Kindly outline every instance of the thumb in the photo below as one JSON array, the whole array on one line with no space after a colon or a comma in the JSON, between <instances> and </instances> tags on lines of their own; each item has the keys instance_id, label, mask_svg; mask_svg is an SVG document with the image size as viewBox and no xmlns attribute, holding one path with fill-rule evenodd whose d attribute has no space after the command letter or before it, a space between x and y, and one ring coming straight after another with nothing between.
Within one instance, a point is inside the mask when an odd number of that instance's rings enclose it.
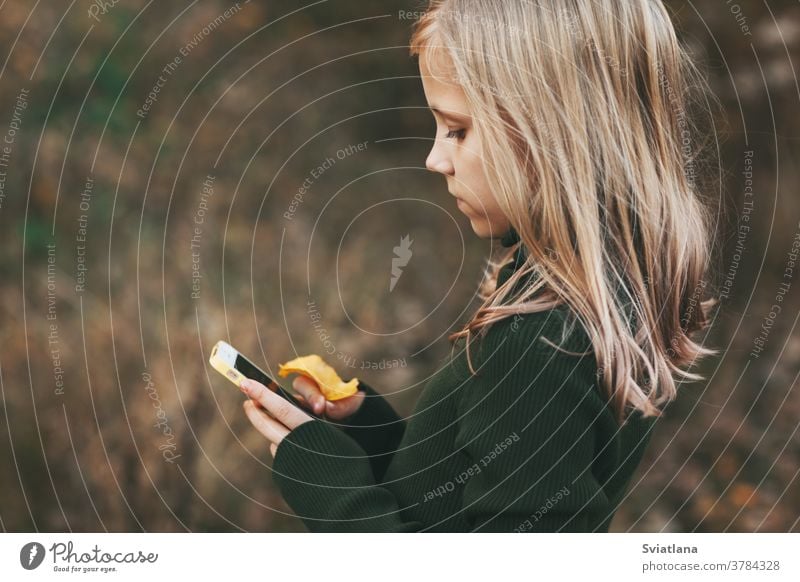
<instances>
[{"instance_id":1,"label":"thumb","mask_svg":"<svg viewBox=\"0 0 800 582\"><path fill-rule=\"evenodd\" d=\"M349 397L334 401L326 400L326 413L352 414L359 408L366 394L363 390L360 390Z\"/></svg>"}]
</instances>

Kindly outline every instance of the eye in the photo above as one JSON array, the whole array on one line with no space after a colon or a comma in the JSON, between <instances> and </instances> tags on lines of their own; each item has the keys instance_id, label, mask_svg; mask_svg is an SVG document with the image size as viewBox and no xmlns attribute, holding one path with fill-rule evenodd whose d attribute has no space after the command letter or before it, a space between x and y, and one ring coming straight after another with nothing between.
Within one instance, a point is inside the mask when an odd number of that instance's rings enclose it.
<instances>
[{"instance_id":1,"label":"eye","mask_svg":"<svg viewBox=\"0 0 800 582\"><path fill-rule=\"evenodd\" d=\"M457 130L449 130L445 137L448 139L452 139L457 138L460 142L460 140L464 139L466 130L464 129L459 129Z\"/></svg>"}]
</instances>

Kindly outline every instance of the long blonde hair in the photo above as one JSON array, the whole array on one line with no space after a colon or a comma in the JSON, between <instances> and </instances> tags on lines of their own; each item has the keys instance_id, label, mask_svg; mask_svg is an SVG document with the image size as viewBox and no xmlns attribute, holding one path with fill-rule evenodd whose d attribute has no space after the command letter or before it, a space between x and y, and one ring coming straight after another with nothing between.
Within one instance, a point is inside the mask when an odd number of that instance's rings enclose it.
<instances>
[{"instance_id":1,"label":"long blonde hair","mask_svg":"<svg viewBox=\"0 0 800 582\"><path fill-rule=\"evenodd\" d=\"M712 213L702 199L698 183L705 150L695 139L701 134L693 110L709 96L700 72L678 40L668 12L660 0L434 0L416 23L410 43L411 56L442 49L463 89L481 142L485 171L497 202L521 240L492 261L480 289L481 307L461 331L450 336L451 342L466 336L470 372L475 373L468 353L471 334L483 335L491 324L515 314L541 312L566 303L584 326L591 341L604 389L620 425L626 422L629 409L639 409L644 416L657 416L676 395L675 375L688 380L704 379L684 369L701 357L718 353L691 340L690 334L708 327L710 311L719 301L702 297L710 288L704 277L710 265ZM524 244L525 262L502 286L497 286L498 271L517 251ZM540 276L507 303L511 288L534 271Z\"/></svg>"}]
</instances>

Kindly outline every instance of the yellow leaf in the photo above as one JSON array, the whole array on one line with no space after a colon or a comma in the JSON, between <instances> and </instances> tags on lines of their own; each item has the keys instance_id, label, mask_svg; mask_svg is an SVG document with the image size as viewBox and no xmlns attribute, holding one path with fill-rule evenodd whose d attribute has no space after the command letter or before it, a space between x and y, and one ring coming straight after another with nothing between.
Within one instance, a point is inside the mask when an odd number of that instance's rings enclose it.
<instances>
[{"instance_id":1,"label":"yellow leaf","mask_svg":"<svg viewBox=\"0 0 800 582\"><path fill-rule=\"evenodd\" d=\"M284 378L291 373L297 373L313 379L317 384L327 400L333 401L345 398L356 393L358 389L358 379L354 378L345 383L331 366L326 363L320 356L314 354L300 357L279 365L278 375Z\"/></svg>"}]
</instances>

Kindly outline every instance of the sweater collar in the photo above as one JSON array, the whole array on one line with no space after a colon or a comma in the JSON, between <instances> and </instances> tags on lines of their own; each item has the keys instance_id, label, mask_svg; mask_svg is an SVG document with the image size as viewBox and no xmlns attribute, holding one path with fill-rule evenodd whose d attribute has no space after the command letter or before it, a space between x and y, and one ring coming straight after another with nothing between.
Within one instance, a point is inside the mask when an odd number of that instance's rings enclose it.
<instances>
[{"instance_id":1,"label":"sweater collar","mask_svg":"<svg viewBox=\"0 0 800 582\"><path fill-rule=\"evenodd\" d=\"M511 247L516 243L520 241L519 235L512 225L507 232L502 236L501 241L502 246L507 247Z\"/></svg>"},{"instance_id":2,"label":"sweater collar","mask_svg":"<svg viewBox=\"0 0 800 582\"><path fill-rule=\"evenodd\" d=\"M512 258L509 262L502 266L498 274L498 286L502 285L510 277L523 265L527 257L527 251L524 244L520 242L520 238L518 232L512 227L501 237L501 243L503 247L510 248L519 243L518 247Z\"/></svg>"}]
</instances>

